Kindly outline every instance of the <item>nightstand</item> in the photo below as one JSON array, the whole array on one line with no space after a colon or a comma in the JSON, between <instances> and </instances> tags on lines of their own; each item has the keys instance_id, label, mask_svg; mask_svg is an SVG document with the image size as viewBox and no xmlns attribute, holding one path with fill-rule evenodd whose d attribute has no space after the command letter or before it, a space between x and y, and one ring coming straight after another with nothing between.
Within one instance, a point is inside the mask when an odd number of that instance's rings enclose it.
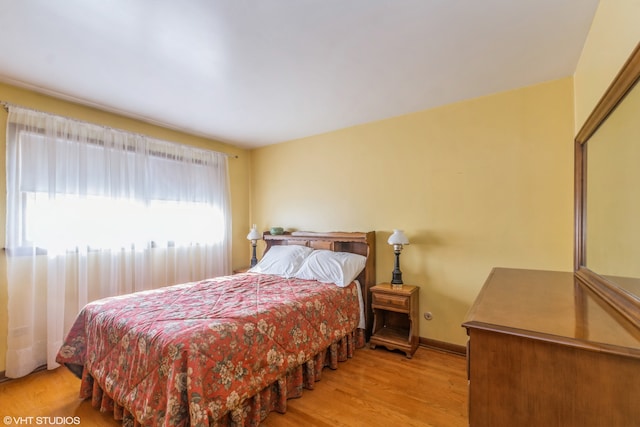
<instances>
[{"instance_id":1,"label":"nightstand","mask_svg":"<svg viewBox=\"0 0 640 427\"><path fill-rule=\"evenodd\" d=\"M252 267L242 267L233 270L233 274L245 273Z\"/></svg>"},{"instance_id":2,"label":"nightstand","mask_svg":"<svg viewBox=\"0 0 640 427\"><path fill-rule=\"evenodd\" d=\"M405 284L400 287L386 283L371 287L374 318L372 335L370 339L370 348L374 349L378 345L384 346L388 349L398 349L405 352L407 358L412 358L418 346L419 336L419 327L418 314L419 310L418 297L419 287Z\"/></svg>"}]
</instances>

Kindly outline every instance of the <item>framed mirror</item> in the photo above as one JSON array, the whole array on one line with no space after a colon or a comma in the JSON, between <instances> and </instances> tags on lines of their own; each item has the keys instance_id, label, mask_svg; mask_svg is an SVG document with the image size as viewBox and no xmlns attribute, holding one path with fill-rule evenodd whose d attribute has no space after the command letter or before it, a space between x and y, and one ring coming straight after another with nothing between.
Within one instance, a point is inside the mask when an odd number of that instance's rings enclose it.
<instances>
[{"instance_id":1,"label":"framed mirror","mask_svg":"<svg viewBox=\"0 0 640 427\"><path fill-rule=\"evenodd\" d=\"M640 327L640 83L640 47L639 43L577 135L575 141L575 237L574 268L576 277L621 314L634 324Z\"/></svg>"}]
</instances>

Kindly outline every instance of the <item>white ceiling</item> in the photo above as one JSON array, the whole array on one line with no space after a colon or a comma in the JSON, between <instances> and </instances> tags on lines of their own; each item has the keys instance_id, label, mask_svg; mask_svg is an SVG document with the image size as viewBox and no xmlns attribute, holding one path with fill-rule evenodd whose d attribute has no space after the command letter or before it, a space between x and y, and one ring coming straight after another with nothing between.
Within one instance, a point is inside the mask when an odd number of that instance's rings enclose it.
<instances>
[{"instance_id":1,"label":"white ceiling","mask_svg":"<svg viewBox=\"0 0 640 427\"><path fill-rule=\"evenodd\" d=\"M127 0L0 0L0 81L244 147L254 147L304 137L572 75L575 70L598 0Z\"/></svg>"}]
</instances>

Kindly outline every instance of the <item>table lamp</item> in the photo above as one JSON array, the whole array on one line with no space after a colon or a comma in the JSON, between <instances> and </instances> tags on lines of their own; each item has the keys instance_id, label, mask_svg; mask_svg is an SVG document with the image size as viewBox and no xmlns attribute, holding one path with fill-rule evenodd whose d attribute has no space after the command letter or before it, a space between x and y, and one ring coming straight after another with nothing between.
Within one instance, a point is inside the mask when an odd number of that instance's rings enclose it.
<instances>
[{"instance_id":1,"label":"table lamp","mask_svg":"<svg viewBox=\"0 0 640 427\"><path fill-rule=\"evenodd\" d=\"M257 231L257 227L255 223L253 225L248 235L247 234L247 239L251 241L252 249L251 267L254 267L257 263L256 251L257 241L261 239L262 235Z\"/></svg>"},{"instance_id":2,"label":"table lamp","mask_svg":"<svg viewBox=\"0 0 640 427\"><path fill-rule=\"evenodd\" d=\"M393 245L395 256L395 263L391 283L393 285L400 285L399 288L403 284L402 277L402 273L400 269L400 254L404 245L408 245L409 241L407 237L402 230L394 229L391 235L388 240L388 245Z\"/></svg>"}]
</instances>

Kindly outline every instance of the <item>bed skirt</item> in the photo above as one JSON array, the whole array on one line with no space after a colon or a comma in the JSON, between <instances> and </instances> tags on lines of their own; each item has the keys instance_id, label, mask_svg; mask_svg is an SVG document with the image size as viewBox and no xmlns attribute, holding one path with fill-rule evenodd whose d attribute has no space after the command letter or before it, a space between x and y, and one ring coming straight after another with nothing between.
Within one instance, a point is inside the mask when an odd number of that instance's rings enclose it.
<instances>
[{"instance_id":1,"label":"bed skirt","mask_svg":"<svg viewBox=\"0 0 640 427\"><path fill-rule=\"evenodd\" d=\"M309 360L286 373L254 396L246 398L237 408L227 413L220 419L213 422L212 426L258 426L267 416L270 412L275 411L282 413L286 412L288 399L301 397L304 388L310 390L314 388L314 383L320 380L323 368L328 367L334 370L338 368L338 362L343 362L352 357L355 349L364 347L365 343L364 329L356 329L318 353ZM108 412L113 414L114 419L122 421L122 425L126 427L137 427L142 425L126 409L116 403L98 384L85 369L82 375L80 397L84 399L91 398L91 405L102 412Z\"/></svg>"}]
</instances>

